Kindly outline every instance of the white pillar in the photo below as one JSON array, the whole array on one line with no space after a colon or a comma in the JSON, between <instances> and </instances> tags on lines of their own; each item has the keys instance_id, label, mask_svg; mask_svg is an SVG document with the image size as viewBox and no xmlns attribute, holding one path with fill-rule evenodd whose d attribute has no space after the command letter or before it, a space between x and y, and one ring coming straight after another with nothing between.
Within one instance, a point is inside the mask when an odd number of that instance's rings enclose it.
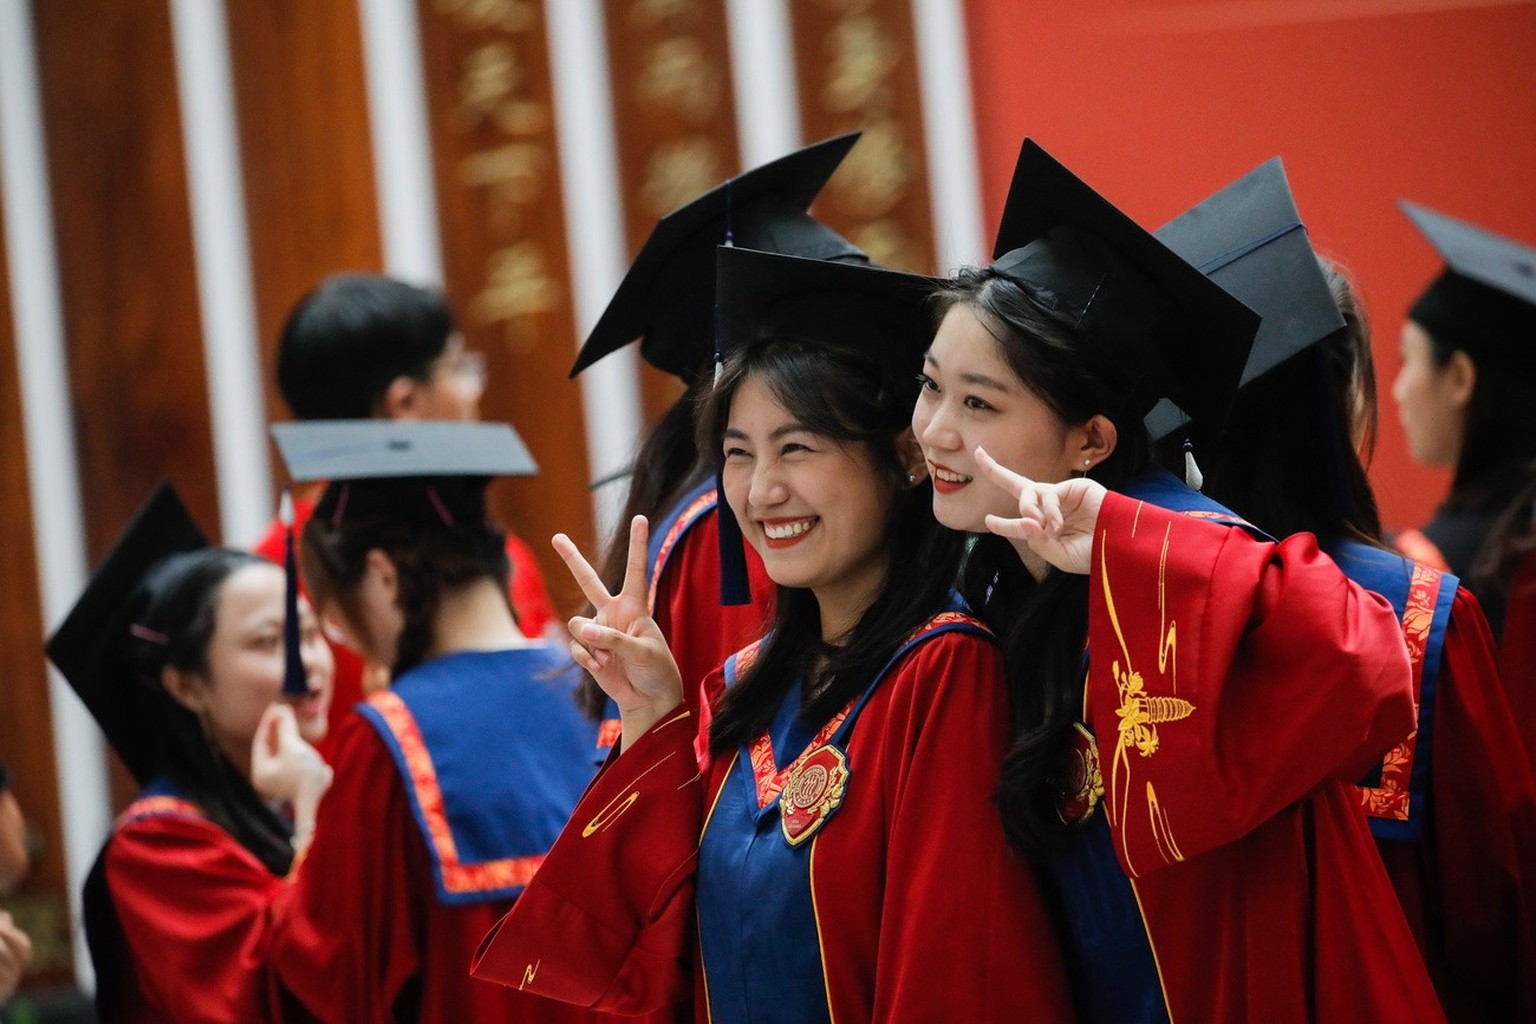
<instances>
[{"instance_id":1,"label":"white pillar","mask_svg":"<svg viewBox=\"0 0 1536 1024\"><path fill-rule=\"evenodd\" d=\"M43 619L50 627L57 624L78 597L86 579L85 548L57 266L29 0L0 0L0 177L23 417ZM111 823L105 762L99 731L81 703L55 670L49 669L49 691L76 975L82 987L90 990L94 980L80 916L80 889Z\"/></svg>"},{"instance_id":2,"label":"white pillar","mask_svg":"<svg viewBox=\"0 0 1536 1024\"><path fill-rule=\"evenodd\" d=\"M964 10L960 0L912 0L935 239L936 262L939 273L950 273L959 266L990 262L990 233L983 229Z\"/></svg>"},{"instance_id":3,"label":"white pillar","mask_svg":"<svg viewBox=\"0 0 1536 1024\"><path fill-rule=\"evenodd\" d=\"M421 285L442 286L444 276L416 0L359 0L379 220L386 273Z\"/></svg>"},{"instance_id":4,"label":"white pillar","mask_svg":"<svg viewBox=\"0 0 1536 1024\"><path fill-rule=\"evenodd\" d=\"M273 511L262 382L265 378L258 335L226 19L223 0L172 0L170 7L190 203L223 542L236 545L251 544L261 535Z\"/></svg>"},{"instance_id":5,"label":"white pillar","mask_svg":"<svg viewBox=\"0 0 1536 1024\"><path fill-rule=\"evenodd\" d=\"M737 112L738 137L743 170L748 170L793 151L802 145L792 32L786 0L727 0L726 7L732 76Z\"/></svg>"},{"instance_id":6,"label":"white pillar","mask_svg":"<svg viewBox=\"0 0 1536 1024\"><path fill-rule=\"evenodd\" d=\"M566 223L573 306L579 344L596 323L627 269L627 247L622 213L603 12L601 0L560 0L545 5L557 127L563 206ZM600 360L580 375L589 470L592 480L601 480L624 469L632 461L643 423L634 345ZM608 537L617 523L628 488L627 477L595 490L592 495L594 523L599 537Z\"/></svg>"}]
</instances>

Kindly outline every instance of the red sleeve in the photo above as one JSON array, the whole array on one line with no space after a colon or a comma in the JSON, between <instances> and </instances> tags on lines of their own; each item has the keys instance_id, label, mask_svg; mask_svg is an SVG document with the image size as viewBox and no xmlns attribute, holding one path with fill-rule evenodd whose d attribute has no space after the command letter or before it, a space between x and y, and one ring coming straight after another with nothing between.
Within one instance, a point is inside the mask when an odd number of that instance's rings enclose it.
<instances>
[{"instance_id":1,"label":"red sleeve","mask_svg":"<svg viewBox=\"0 0 1536 1024\"><path fill-rule=\"evenodd\" d=\"M1516 991L1527 1012L1536 1011L1535 895L1529 862L1536 856L1536 792L1494 664L1491 633L1473 597L1463 588L1457 592L1447 633L1436 696L1431 769L1434 856L1445 964L1454 984L1477 993L1492 1005L1512 1006Z\"/></svg>"},{"instance_id":2,"label":"red sleeve","mask_svg":"<svg viewBox=\"0 0 1536 1024\"><path fill-rule=\"evenodd\" d=\"M702 812L702 781L693 753L696 719L681 706L620 756L613 756L579 803L567 826L510 912L487 937L471 970L473 976L573 1004L607 1012L635 1014L663 1009L689 997L694 912L693 885Z\"/></svg>"},{"instance_id":3,"label":"red sleeve","mask_svg":"<svg viewBox=\"0 0 1536 1024\"><path fill-rule=\"evenodd\" d=\"M344 724L338 739L336 780L319 807L314 839L301 863L292 872L275 905L271 960L279 983L291 998L321 1020L386 1021L395 1019L394 1004L409 982L422 970L421 940L426 917L418 894L429 889L425 850L392 758L372 725L355 713Z\"/></svg>"},{"instance_id":4,"label":"red sleeve","mask_svg":"<svg viewBox=\"0 0 1536 1024\"><path fill-rule=\"evenodd\" d=\"M1002 656L991 642L954 632L925 643L889 682L891 703L874 742L880 754L879 770L886 779L887 833L875 970L874 1019L892 1024L938 1021L1065 1021L1073 1017L1054 927L1030 867L1007 846L994 796L1010 732L1011 715ZM871 865L838 864L830 858L813 869L836 865L835 878L870 871ZM934 985L936 965L942 965L943 984ZM859 754L850 750L855 772L860 770ZM862 719L859 728L876 724Z\"/></svg>"},{"instance_id":5,"label":"red sleeve","mask_svg":"<svg viewBox=\"0 0 1536 1024\"><path fill-rule=\"evenodd\" d=\"M192 1022L260 1021L268 1018L263 957L265 950L268 903L282 883L228 834L209 821L190 817L167 815L143 818L123 825L109 841L106 856L106 876L112 900L133 958L139 986L152 1006L177 1009L177 1019Z\"/></svg>"},{"instance_id":6,"label":"red sleeve","mask_svg":"<svg viewBox=\"0 0 1536 1024\"><path fill-rule=\"evenodd\" d=\"M1090 574L1090 659L1085 714L1098 740L1109 818L1122 864L1132 877L1237 839L1330 779L1352 781L1415 725L1412 675L1397 616L1388 602L1350 582L1305 533L1278 544L1256 540L1247 533L1110 493L1099 518Z\"/></svg>"},{"instance_id":7,"label":"red sleeve","mask_svg":"<svg viewBox=\"0 0 1536 1024\"><path fill-rule=\"evenodd\" d=\"M521 631L530 638L542 638L550 626L556 623L556 614L537 559L526 543L514 534L507 532L505 546L511 570L509 597L517 615Z\"/></svg>"}]
</instances>

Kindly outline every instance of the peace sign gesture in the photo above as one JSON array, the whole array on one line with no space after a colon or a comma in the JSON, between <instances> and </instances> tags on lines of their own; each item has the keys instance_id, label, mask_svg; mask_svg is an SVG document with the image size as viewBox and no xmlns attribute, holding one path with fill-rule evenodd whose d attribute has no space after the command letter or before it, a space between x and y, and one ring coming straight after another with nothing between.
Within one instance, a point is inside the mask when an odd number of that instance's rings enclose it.
<instances>
[{"instance_id":1,"label":"peace sign gesture","mask_svg":"<svg viewBox=\"0 0 1536 1024\"><path fill-rule=\"evenodd\" d=\"M679 669L648 609L647 551L648 525L644 516L637 516L631 522L625 576L619 592L611 595L595 570L566 535L557 533L551 542L595 610L592 617L577 616L569 620L570 652L576 663L588 671L620 708L624 750L682 701L682 685Z\"/></svg>"},{"instance_id":2,"label":"peace sign gesture","mask_svg":"<svg viewBox=\"0 0 1536 1024\"><path fill-rule=\"evenodd\" d=\"M1056 484L1033 481L998 464L982 447L975 450L975 460L983 475L1018 500L1019 515L1016 519L987 514L985 523L991 532L1009 539L1023 541L1038 555L1057 568L1067 572L1083 574L1089 573L1094 530L1106 491L1102 484L1086 478L1073 478Z\"/></svg>"}]
</instances>

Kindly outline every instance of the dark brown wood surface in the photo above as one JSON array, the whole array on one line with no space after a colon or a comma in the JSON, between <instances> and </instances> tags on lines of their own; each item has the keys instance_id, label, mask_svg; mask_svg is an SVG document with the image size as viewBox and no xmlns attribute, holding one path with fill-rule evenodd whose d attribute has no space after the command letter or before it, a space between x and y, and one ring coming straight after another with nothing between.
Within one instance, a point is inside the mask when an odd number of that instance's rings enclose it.
<instances>
[{"instance_id":1,"label":"dark brown wood surface","mask_svg":"<svg viewBox=\"0 0 1536 1024\"><path fill-rule=\"evenodd\" d=\"M921 96L910 0L789 0L794 42L802 135L809 142L858 128L865 132L813 208L815 215L862 247L876 263L925 274L934 271L934 244L924 145Z\"/></svg>"},{"instance_id":2,"label":"dark brown wood surface","mask_svg":"<svg viewBox=\"0 0 1536 1024\"><path fill-rule=\"evenodd\" d=\"M376 271L383 267L359 15L356 3L317 3L312 0L243 0L226 5L261 359L268 417L279 421L290 416L276 388L275 363L279 332L293 304L329 273L349 270Z\"/></svg>"},{"instance_id":3,"label":"dark brown wood surface","mask_svg":"<svg viewBox=\"0 0 1536 1024\"><path fill-rule=\"evenodd\" d=\"M576 608L581 595L549 548L548 537L561 530L590 552L592 531L581 398L578 384L565 378L576 352L544 5L530 0L421 0L418 8L447 288L470 346L486 352L490 381L481 407L485 419L512 421L541 467L537 478L497 482L490 492L499 520L527 540L541 560L559 612Z\"/></svg>"}]
</instances>

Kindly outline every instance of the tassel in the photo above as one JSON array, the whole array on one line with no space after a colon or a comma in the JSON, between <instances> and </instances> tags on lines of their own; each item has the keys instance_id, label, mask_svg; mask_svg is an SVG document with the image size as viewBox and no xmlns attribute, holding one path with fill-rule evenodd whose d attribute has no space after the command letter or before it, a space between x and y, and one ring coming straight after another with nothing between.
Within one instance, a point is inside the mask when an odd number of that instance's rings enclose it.
<instances>
[{"instance_id":1,"label":"tassel","mask_svg":"<svg viewBox=\"0 0 1536 1024\"><path fill-rule=\"evenodd\" d=\"M301 653L298 605L298 573L296 565L294 532L295 516L291 491L285 488L280 501L279 518L285 528L285 562L286 581L284 623L285 665L282 694L285 698L302 699L308 696L309 690Z\"/></svg>"},{"instance_id":2,"label":"tassel","mask_svg":"<svg viewBox=\"0 0 1536 1024\"><path fill-rule=\"evenodd\" d=\"M1195 460L1192 443L1187 440L1183 443L1185 471L1185 480L1186 486L1195 491L1200 491L1203 486L1203 476Z\"/></svg>"}]
</instances>

